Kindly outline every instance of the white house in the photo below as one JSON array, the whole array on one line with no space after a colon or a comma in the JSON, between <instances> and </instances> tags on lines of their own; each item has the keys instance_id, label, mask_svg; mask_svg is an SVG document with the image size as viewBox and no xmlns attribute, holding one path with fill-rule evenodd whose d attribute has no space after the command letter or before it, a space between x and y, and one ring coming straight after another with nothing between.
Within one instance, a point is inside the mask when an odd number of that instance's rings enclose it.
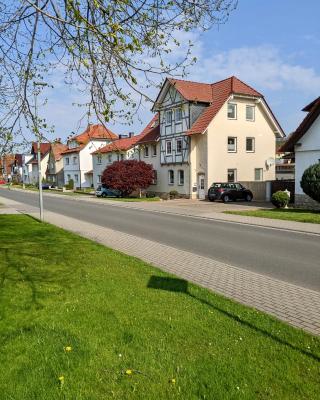
<instances>
[{"instance_id":1,"label":"white house","mask_svg":"<svg viewBox=\"0 0 320 400\"><path fill-rule=\"evenodd\" d=\"M33 159L33 155L31 154L23 154L22 157L22 182L25 184L30 184L31 182L31 180L32 164L28 162L31 161Z\"/></svg>"},{"instance_id":2,"label":"white house","mask_svg":"<svg viewBox=\"0 0 320 400\"><path fill-rule=\"evenodd\" d=\"M62 152L63 160L64 182L67 183L72 179L76 188L88 188L93 187L93 166L91 153L105 146L113 141L118 139L118 136L110 130L99 124L94 125L89 125L85 132L69 139L67 144L68 149Z\"/></svg>"},{"instance_id":3,"label":"white house","mask_svg":"<svg viewBox=\"0 0 320 400\"><path fill-rule=\"evenodd\" d=\"M308 112L307 114L297 129L290 135L285 143L281 148L281 151L286 152L295 152L295 204L299 206L310 207L319 207L319 204L306 195L301 188L300 182L304 171L310 166L316 163L320 162L320 97L319 97L306 106L302 111Z\"/></svg>"},{"instance_id":4,"label":"white house","mask_svg":"<svg viewBox=\"0 0 320 400\"><path fill-rule=\"evenodd\" d=\"M173 79L166 79L153 106L153 111L159 113L160 133L160 174L157 185L160 192L178 191L181 195L191 198L205 198L208 189L213 182L258 181L275 180L275 164L276 138L284 137L284 133L262 94L234 76L212 84Z\"/></svg>"},{"instance_id":5,"label":"white house","mask_svg":"<svg viewBox=\"0 0 320 400\"><path fill-rule=\"evenodd\" d=\"M154 141L159 135L158 115L155 115L139 135L135 135L131 134L127 137L121 138L97 150L92 153L93 165L93 175L94 187L96 188L101 182L102 175L105 168L112 164L113 162L121 160L140 159L148 163L154 164L154 170L158 170L159 170L159 149ZM150 188L150 190L156 190L156 186L155 188ZM150 148L150 154L149 151L149 146Z\"/></svg>"},{"instance_id":6,"label":"white house","mask_svg":"<svg viewBox=\"0 0 320 400\"><path fill-rule=\"evenodd\" d=\"M33 142L31 152L32 158L24 164L23 171L24 176L23 183L38 184L38 144L35 142ZM46 173L48 165L49 156L51 144L46 142L40 144L41 164L41 171L42 179L46 177ZM26 177L28 171L29 179Z\"/></svg>"}]
</instances>

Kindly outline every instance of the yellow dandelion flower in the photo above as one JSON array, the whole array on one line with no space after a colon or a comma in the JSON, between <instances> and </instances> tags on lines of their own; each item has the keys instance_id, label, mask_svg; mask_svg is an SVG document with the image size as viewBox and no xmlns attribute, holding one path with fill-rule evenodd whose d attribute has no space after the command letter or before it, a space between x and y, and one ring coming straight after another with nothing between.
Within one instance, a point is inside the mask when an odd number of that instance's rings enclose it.
<instances>
[{"instance_id":1,"label":"yellow dandelion flower","mask_svg":"<svg viewBox=\"0 0 320 400\"><path fill-rule=\"evenodd\" d=\"M130 369L128 369L125 371L126 375L132 375L132 372L134 372Z\"/></svg>"},{"instance_id":2,"label":"yellow dandelion flower","mask_svg":"<svg viewBox=\"0 0 320 400\"><path fill-rule=\"evenodd\" d=\"M70 346L66 346L65 349L66 352L68 352L72 351L72 347Z\"/></svg>"},{"instance_id":3,"label":"yellow dandelion flower","mask_svg":"<svg viewBox=\"0 0 320 400\"><path fill-rule=\"evenodd\" d=\"M64 383L64 376L59 376L58 379L61 385L62 384Z\"/></svg>"},{"instance_id":4,"label":"yellow dandelion flower","mask_svg":"<svg viewBox=\"0 0 320 400\"><path fill-rule=\"evenodd\" d=\"M174 384L176 383L176 379L175 378L171 378L169 381L169 383Z\"/></svg>"}]
</instances>

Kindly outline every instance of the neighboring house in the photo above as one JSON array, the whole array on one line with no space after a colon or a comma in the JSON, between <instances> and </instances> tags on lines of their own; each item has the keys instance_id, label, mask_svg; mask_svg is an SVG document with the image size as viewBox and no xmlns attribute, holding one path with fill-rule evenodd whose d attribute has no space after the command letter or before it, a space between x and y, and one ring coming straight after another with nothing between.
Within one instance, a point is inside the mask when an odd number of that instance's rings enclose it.
<instances>
[{"instance_id":1,"label":"neighboring house","mask_svg":"<svg viewBox=\"0 0 320 400\"><path fill-rule=\"evenodd\" d=\"M23 168L23 155L21 154L14 154L14 158L12 163L11 164L11 177L13 181L18 182L22 182Z\"/></svg>"},{"instance_id":2,"label":"neighboring house","mask_svg":"<svg viewBox=\"0 0 320 400\"><path fill-rule=\"evenodd\" d=\"M141 133L137 135L129 134L129 137L123 137L107 145L92 153L93 167L94 187L96 188L101 182L102 175L104 170L115 161L135 159L145 161L146 163L150 163L154 166L155 174L155 184L156 182L156 176L160 165L158 161L159 153L159 149L157 149L156 139L159 135L158 115L155 115ZM150 190L157 190L156 185L151 185ZM147 154L150 146L150 158Z\"/></svg>"},{"instance_id":3,"label":"neighboring house","mask_svg":"<svg viewBox=\"0 0 320 400\"><path fill-rule=\"evenodd\" d=\"M29 173L29 181L28 183L33 184L37 184L39 179L38 174L38 143L34 142L32 144L31 152L32 158L24 164L24 174L26 170L25 167L27 166ZM49 156L51 144L46 142L40 144L41 166L41 180L46 179L46 173L48 165ZM27 183L25 180L24 178L22 182Z\"/></svg>"},{"instance_id":4,"label":"neighboring house","mask_svg":"<svg viewBox=\"0 0 320 400\"><path fill-rule=\"evenodd\" d=\"M319 207L319 204L306 195L301 188L300 183L303 173L308 167L316 163L320 162L320 97L319 97L306 106L302 111L308 112L307 114L297 129L289 136L287 140L281 148L280 151L287 152L295 152L295 204L299 206L310 207Z\"/></svg>"},{"instance_id":5,"label":"neighboring house","mask_svg":"<svg viewBox=\"0 0 320 400\"><path fill-rule=\"evenodd\" d=\"M257 91L235 77L231 77L224 80L211 84L174 79L166 79L155 102L152 110L159 113L160 129L159 151L161 176L157 184L159 192L168 192L176 189L182 196L204 199L208 189L213 182L229 181L263 181L275 179L275 165L276 139L285 136L283 131L263 96Z\"/></svg>"},{"instance_id":6,"label":"neighboring house","mask_svg":"<svg viewBox=\"0 0 320 400\"><path fill-rule=\"evenodd\" d=\"M15 158L15 155L13 154L6 154L2 156L0 160L0 175L1 179L7 180L11 180L12 178L12 166L14 162Z\"/></svg>"},{"instance_id":7,"label":"neighboring house","mask_svg":"<svg viewBox=\"0 0 320 400\"><path fill-rule=\"evenodd\" d=\"M63 159L62 152L68 150L68 146L61 143L59 139L51 144L51 147L49 156L47 172L46 174L48 183L50 183L55 186L60 187L64 187L64 178Z\"/></svg>"},{"instance_id":8,"label":"neighboring house","mask_svg":"<svg viewBox=\"0 0 320 400\"><path fill-rule=\"evenodd\" d=\"M23 154L22 157L22 182L25 184L31 184L31 180L32 164L28 162L31 161L33 159L33 155L31 154Z\"/></svg>"},{"instance_id":9,"label":"neighboring house","mask_svg":"<svg viewBox=\"0 0 320 400\"><path fill-rule=\"evenodd\" d=\"M75 188L89 188L93 186L93 169L91 153L118 139L118 135L117 135L102 125L97 124L95 125L89 125L87 129L81 134L73 137L67 142L68 149L61 153L63 157L64 181L66 185L72 178Z\"/></svg>"}]
</instances>

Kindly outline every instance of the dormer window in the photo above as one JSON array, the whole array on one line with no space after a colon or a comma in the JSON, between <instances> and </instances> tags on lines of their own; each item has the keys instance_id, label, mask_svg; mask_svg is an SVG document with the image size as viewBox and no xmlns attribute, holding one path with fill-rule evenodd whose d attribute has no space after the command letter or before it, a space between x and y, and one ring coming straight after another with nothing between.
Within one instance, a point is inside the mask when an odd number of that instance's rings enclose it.
<instances>
[{"instance_id":1,"label":"dormer window","mask_svg":"<svg viewBox=\"0 0 320 400\"><path fill-rule=\"evenodd\" d=\"M237 119L237 105L233 103L228 103L228 109L227 113L228 115L228 119Z\"/></svg>"},{"instance_id":2,"label":"dormer window","mask_svg":"<svg viewBox=\"0 0 320 400\"><path fill-rule=\"evenodd\" d=\"M171 125L172 123L172 110L168 110L167 112L166 110L165 117L165 121L166 125Z\"/></svg>"}]
</instances>

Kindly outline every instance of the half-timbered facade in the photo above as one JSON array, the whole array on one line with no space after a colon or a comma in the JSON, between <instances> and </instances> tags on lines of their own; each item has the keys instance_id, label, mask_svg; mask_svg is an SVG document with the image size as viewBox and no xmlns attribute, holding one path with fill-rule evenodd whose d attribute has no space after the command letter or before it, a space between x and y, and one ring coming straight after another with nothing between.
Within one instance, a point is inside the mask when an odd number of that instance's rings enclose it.
<instances>
[{"instance_id":1,"label":"half-timbered facade","mask_svg":"<svg viewBox=\"0 0 320 400\"><path fill-rule=\"evenodd\" d=\"M182 196L204 198L210 185L214 182L221 181L249 181L274 179L275 175L274 165L276 137L283 137L284 133L265 100L263 95L235 77L231 77L222 81L211 84L172 79L166 79L154 104L153 111L159 113L160 129L160 164L162 180L159 184L159 192L169 192L176 189Z\"/></svg>"}]
</instances>

